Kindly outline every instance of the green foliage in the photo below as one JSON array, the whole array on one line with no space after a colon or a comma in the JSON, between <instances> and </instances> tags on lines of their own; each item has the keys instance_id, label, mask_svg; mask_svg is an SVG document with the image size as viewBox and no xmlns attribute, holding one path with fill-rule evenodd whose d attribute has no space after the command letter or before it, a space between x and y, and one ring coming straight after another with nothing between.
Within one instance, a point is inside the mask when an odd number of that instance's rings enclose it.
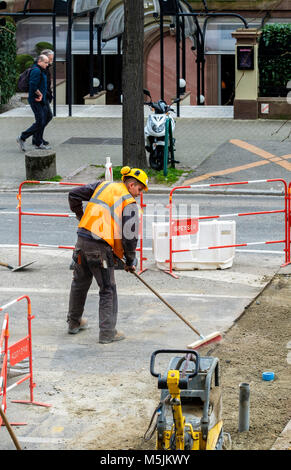
<instances>
[{"instance_id":1,"label":"green foliage","mask_svg":"<svg viewBox=\"0 0 291 470\"><path fill-rule=\"evenodd\" d=\"M34 63L34 59L31 55L27 54L20 54L16 56L16 62L17 72L20 74Z\"/></svg>"},{"instance_id":2,"label":"green foliage","mask_svg":"<svg viewBox=\"0 0 291 470\"><path fill-rule=\"evenodd\" d=\"M183 170L169 167L168 170L167 176L164 175L164 171L162 170L158 172L156 172L155 178L158 183L170 184L170 185L176 182L181 176L185 171Z\"/></svg>"},{"instance_id":3,"label":"green foliage","mask_svg":"<svg viewBox=\"0 0 291 470\"><path fill-rule=\"evenodd\" d=\"M183 173L185 173L185 170L173 168L169 167L167 176L164 176L163 171L164 170L158 171L154 170L150 168L146 168L145 171L146 172L151 183L171 184L175 183L180 178ZM113 180L116 181L120 181L121 179L121 175L120 171L122 167L123 166L113 166Z\"/></svg>"},{"instance_id":4,"label":"green foliage","mask_svg":"<svg viewBox=\"0 0 291 470\"><path fill-rule=\"evenodd\" d=\"M16 37L15 39L16 28L14 22L8 19L7 18L5 26L0 26L0 105L6 104L9 100L15 93L17 80L16 59Z\"/></svg>"},{"instance_id":5,"label":"green foliage","mask_svg":"<svg viewBox=\"0 0 291 470\"><path fill-rule=\"evenodd\" d=\"M286 96L288 92L287 87L288 80L291 80L291 24L269 24L263 28L259 46L259 61L260 83L260 96L276 97L277 96Z\"/></svg>"},{"instance_id":6,"label":"green foliage","mask_svg":"<svg viewBox=\"0 0 291 470\"><path fill-rule=\"evenodd\" d=\"M45 181L51 181L58 182L62 181L63 178L61 177L63 176L57 175L54 177L45 179Z\"/></svg>"},{"instance_id":7,"label":"green foliage","mask_svg":"<svg viewBox=\"0 0 291 470\"><path fill-rule=\"evenodd\" d=\"M53 45L50 43L43 41L44 42L40 42L35 45L35 51L37 55L41 55L39 54L43 51L42 50L48 49L53 50Z\"/></svg>"}]
</instances>

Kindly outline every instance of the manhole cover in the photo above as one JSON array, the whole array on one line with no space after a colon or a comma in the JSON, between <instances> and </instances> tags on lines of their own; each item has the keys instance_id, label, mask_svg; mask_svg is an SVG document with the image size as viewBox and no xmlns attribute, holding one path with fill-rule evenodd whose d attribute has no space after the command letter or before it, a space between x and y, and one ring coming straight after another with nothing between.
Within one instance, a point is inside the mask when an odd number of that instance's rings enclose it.
<instances>
[{"instance_id":1,"label":"manhole cover","mask_svg":"<svg viewBox=\"0 0 291 470\"><path fill-rule=\"evenodd\" d=\"M89 137L72 137L62 143L64 144L83 145L122 145L122 138L109 138L95 137L97 138Z\"/></svg>"}]
</instances>

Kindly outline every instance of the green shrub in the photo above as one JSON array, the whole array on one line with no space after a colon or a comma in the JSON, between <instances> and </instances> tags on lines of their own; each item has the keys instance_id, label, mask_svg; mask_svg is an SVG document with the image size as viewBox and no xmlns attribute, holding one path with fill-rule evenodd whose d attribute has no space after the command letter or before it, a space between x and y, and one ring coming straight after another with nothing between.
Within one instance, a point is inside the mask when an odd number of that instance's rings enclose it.
<instances>
[{"instance_id":1,"label":"green shrub","mask_svg":"<svg viewBox=\"0 0 291 470\"><path fill-rule=\"evenodd\" d=\"M16 62L17 72L20 74L34 63L34 59L31 55L27 54L20 54L16 56Z\"/></svg>"},{"instance_id":2,"label":"green shrub","mask_svg":"<svg viewBox=\"0 0 291 470\"><path fill-rule=\"evenodd\" d=\"M16 36L15 38L16 28L14 23L11 19L6 19L6 26L0 26L0 105L6 104L15 93L16 89L17 78L16 59Z\"/></svg>"},{"instance_id":3,"label":"green shrub","mask_svg":"<svg viewBox=\"0 0 291 470\"><path fill-rule=\"evenodd\" d=\"M50 43L43 41L44 42L40 42L35 45L35 51L37 55L40 55L41 51L47 49L53 50L53 45Z\"/></svg>"},{"instance_id":4,"label":"green shrub","mask_svg":"<svg viewBox=\"0 0 291 470\"><path fill-rule=\"evenodd\" d=\"M276 97L279 96L286 96L288 92L287 87L287 83L291 78L291 24L269 24L264 27L260 38L259 49L260 96Z\"/></svg>"}]
</instances>

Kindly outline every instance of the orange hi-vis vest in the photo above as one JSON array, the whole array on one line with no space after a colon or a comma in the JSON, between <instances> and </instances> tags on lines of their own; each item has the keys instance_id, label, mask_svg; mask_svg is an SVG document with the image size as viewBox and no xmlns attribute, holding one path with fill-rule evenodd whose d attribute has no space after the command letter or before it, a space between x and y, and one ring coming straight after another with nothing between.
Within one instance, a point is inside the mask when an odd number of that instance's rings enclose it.
<instances>
[{"instance_id":1,"label":"orange hi-vis vest","mask_svg":"<svg viewBox=\"0 0 291 470\"><path fill-rule=\"evenodd\" d=\"M92 237L101 238L111 246L115 254L120 258L122 258L124 253L122 242L122 214L125 207L126 206L137 201L133 197L128 191L124 183L117 183L104 181L96 188L87 206L78 227L83 228L91 232Z\"/></svg>"}]
</instances>

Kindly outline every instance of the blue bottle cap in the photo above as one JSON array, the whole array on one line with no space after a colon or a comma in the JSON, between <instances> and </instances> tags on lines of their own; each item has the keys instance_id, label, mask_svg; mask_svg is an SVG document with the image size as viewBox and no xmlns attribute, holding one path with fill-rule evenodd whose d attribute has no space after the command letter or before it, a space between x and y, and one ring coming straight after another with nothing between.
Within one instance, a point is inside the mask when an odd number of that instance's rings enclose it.
<instances>
[{"instance_id":1,"label":"blue bottle cap","mask_svg":"<svg viewBox=\"0 0 291 470\"><path fill-rule=\"evenodd\" d=\"M274 380L274 376L275 376L274 372L263 372L262 375L262 379L266 381L269 381Z\"/></svg>"}]
</instances>

